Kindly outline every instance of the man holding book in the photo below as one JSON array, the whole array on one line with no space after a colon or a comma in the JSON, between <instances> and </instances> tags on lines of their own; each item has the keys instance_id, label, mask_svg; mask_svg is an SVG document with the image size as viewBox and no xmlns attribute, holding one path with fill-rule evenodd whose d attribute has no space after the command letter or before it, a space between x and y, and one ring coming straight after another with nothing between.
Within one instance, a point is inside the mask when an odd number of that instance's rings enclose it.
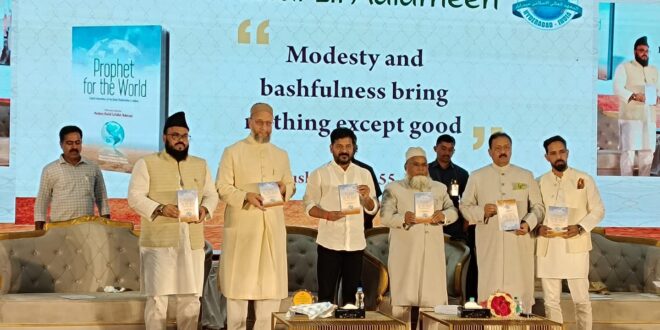
<instances>
[{"instance_id":1,"label":"man holding book","mask_svg":"<svg viewBox=\"0 0 660 330\"><path fill-rule=\"evenodd\" d=\"M445 185L430 178L425 151L418 147L408 148L405 165L406 178L388 184L383 195L381 210L381 222L390 229L389 254L388 264L393 311L393 316L410 324L411 307L432 308L437 305L447 304L446 272L443 227L453 223L458 219L458 212L454 206Z\"/></svg>"},{"instance_id":2,"label":"man holding book","mask_svg":"<svg viewBox=\"0 0 660 330\"><path fill-rule=\"evenodd\" d=\"M373 180L369 171L352 163L356 145L356 136L350 129L341 127L332 131L330 135L330 150L333 156L333 160L313 171L309 176L306 190L303 200L306 212L310 217L319 218L317 242L317 272L320 302L334 302L337 285L341 279L343 303L354 303L356 290L360 286L363 252L366 246L364 231L364 213L375 214L379 208Z\"/></svg>"},{"instance_id":3,"label":"man holding book","mask_svg":"<svg viewBox=\"0 0 660 330\"><path fill-rule=\"evenodd\" d=\"M251 107L249 121L250 135L228 147L224 150L219 166L216 181L216 187L220 197L226 204L223 243L223 252L220 260L219 275L220 289L227 299L227 329L245 329L248 312L248 301L253 299L256 318L254 329L270 329L271 313L279 311L280 301L288 296L286 233L283 204L295 194L295 187L287 152L270 143L273 125L273 109L269 104L257 103Z\"/></svg>"},{"instance_id":4,"label":"man holding book","mask_svg":"<svg viewBox=\"0 0 660 330\"><path fill-rule=\"evenodd\" d=\"M537 240L537 273L542 282L546 315L551 320L562 323L563 321L560 305L560 297L562 290L562 279L567 279L568 284L575 307L577 325L579 330L592 329L592 312L588 289L589 252L592 248L590 232L604 217L604 207L597 188L592 177L585 173L569 167L567 161L569 154L565 140L557 135L544 141L545 157L552 169L538 179L545 208L545 218L539 228L539 236Z\"/></svg>"},{"instance_id":5,"label":"man holding book","mask_svg":"<svg viewBox=\"0 0 660 330\"><path fill-rule=\"evenodd\" d=\"M178 112L167 118L163 131L163 139L165 150L144 157L136 162L131 177L128 193L128 202L130 207L141 216L140 248L141 262L141 275L144 293L147 297L144 314L146 329L165 329L169 296L174 296L176 300L177 328L182 329L197 329L203 285L204 265L204 232L203 221L210 218L218 203L218 199L206 161L188 154L190 137L184 113Z\"/></svg>"},{"instance_id":6,"label":"man holding book","mask_svg":"<svg viewBox=\"0 0 660 330\"><path fill-rule=\"evenodd\" d=\"M479 272L478 281L478 300L483 301L498 290L519 298L523 305L524 312L529 313L534 302L534 240L529 234L543 217L543 207L539 187L531 172L510 163L512 140L506 133L498 132L490 135L488 151L493 163L475 171L470 176L461 200L460 211L470 224L476 224L476 249Z\"/></svg>"}]
</instances>

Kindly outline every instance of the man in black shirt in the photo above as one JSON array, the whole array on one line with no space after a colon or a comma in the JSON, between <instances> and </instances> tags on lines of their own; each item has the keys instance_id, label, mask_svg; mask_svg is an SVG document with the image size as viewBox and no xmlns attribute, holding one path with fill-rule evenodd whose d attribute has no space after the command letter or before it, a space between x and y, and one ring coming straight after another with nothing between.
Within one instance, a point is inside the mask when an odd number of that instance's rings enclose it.
<instances>
[{"instance_id":1,"label":"man in black shirt","mask_svg":"<svg viewBox=\"0 0 660 330\"><path fill-rule=\"evenodd\" d=\"M467 171L454 163L451 160L455 150L455 140L451 135L444 134L439 136L434 147L437 156L435 161L429 163L429 174L433 180L441 182L447 187L449 195L454 205L458 210L460 197L465 189L469 175ZM466 290L465 294L466 300L470 297L477 297L477 279L478 277L475 248L475 225L468 227L467 222L459 212L459 217L456 222L448 226L444 227L444 232L449 235L452 239L465 241L470 249L471 258L469 264L466 282Z\"/></svg>"}]
</instances>

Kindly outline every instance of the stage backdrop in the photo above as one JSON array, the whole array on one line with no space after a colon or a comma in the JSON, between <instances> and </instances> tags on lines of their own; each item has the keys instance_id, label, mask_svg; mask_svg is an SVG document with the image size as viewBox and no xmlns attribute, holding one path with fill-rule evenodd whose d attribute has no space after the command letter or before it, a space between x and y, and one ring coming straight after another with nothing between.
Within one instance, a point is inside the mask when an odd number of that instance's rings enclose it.
<instances>
[{"instance_id":1,"label":"stage backdrop","mask_svg":"<svg viewBox=\"0 0 660 330\"><path fill-rule=\"evenodd\" d=\"M403 177L404 151L411 146L422 146L431 157L436 136L448 132L457 138L455 162L471 171L490 163L487 151L487 137L492 131L503 130L513 136L513 163L532 170L537 176L549 170L541 141L558 133L566 138L571 152L569 164L596 176L596 142L598 42L598 3L593 1L518 1L504 0L404 1L400 0L198 1L191 2L167 0L94 2L74 0L52 2L32 0L13 3L11 150L10 167L1 169L0 221L13 222L15 197L35 197L42 167L59 156L58 129L65 124L82 124L87 110L76 106L74 88L79 85L72 75L72 27L158 25L169 32L168 112L186 111L192 137L191 152L207 159L214 173L224 148L247 135L246 119L250 105L258 101L271 103L276 113L272 141L289 152L300 199L304 192L307 173L331 159L328 133L339 125L355 129L358 139L357 158L374 166L382 184ZM660 198L660 178L596 177L608 211L603 226L660 226L657 203ZM103 171L111 198L125 198L130 173ZM658 64L660 39L651 39L651 64ZM101 134L86 130L85 137Z\"/></svg>"}]
</instances>

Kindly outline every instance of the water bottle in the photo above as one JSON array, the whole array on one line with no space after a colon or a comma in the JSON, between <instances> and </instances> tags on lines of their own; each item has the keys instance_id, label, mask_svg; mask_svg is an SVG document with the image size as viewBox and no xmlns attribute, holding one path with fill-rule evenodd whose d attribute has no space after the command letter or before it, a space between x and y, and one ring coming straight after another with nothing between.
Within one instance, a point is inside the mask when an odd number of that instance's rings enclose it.
<instances>
[{"instance_id":1,"label":"water bottle","mask_svg":"<svg viewBox=\"0 0 660 330\"><path fill-rule=\"evenodd\" d=\"M355 296L355 305L356 305L358 309L363 309L365 308L364 301L364 294L363 289L362 287L358 287Z\"/></svg>"},{"instance_id":2,"label":"water bottle","mask_svg":"<svg viewBox=\"0 0 660 330\"><path fill-rule=\"evenodd\" d=\"M515 309L515 313L516 315L520 315L524 313L524 309L522 301L516 297L514 297L514 300L516 305Z\"/></svg>"}]
</instances>

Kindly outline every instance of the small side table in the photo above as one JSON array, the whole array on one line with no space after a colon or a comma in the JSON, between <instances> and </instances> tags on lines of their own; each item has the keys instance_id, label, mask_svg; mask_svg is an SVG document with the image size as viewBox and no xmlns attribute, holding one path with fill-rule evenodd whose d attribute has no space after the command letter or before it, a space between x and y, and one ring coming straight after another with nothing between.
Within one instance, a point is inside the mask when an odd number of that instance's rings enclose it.
<instances>
[{"instance_id":1,"label":"small side table","mask_svg":"<svg viewBox=\"0 0 660 330\"><path fill-rule=\"evenodd\" d=\"M505 318L462 318L455 315L446 315L433 312L422 312L420 315L420 329L438 329L461 330L486 330L490 329L507 330L521 329L528 330L565 330L564 325L539 316L524 317L516 316Z\"/></svg>"},{"instance_id":2,"label":"small side table","mask_svg":"<svg viewBox=\"0 0 660 330\"><path fill-rule=\"evenodd\" d=\"M351 319L329 318L310 320L304 315L296 315L289 319L285 319L285 313L272 313L272 325L271 329L275 330L277 325L283 325L285 329L294 330L310 330L319 329L328 330L332 329L343 330L355 329L364 330L406 330L406 325L405 323L380 312L367 311L365 319Z\"/></svg>"}]
</instances>

